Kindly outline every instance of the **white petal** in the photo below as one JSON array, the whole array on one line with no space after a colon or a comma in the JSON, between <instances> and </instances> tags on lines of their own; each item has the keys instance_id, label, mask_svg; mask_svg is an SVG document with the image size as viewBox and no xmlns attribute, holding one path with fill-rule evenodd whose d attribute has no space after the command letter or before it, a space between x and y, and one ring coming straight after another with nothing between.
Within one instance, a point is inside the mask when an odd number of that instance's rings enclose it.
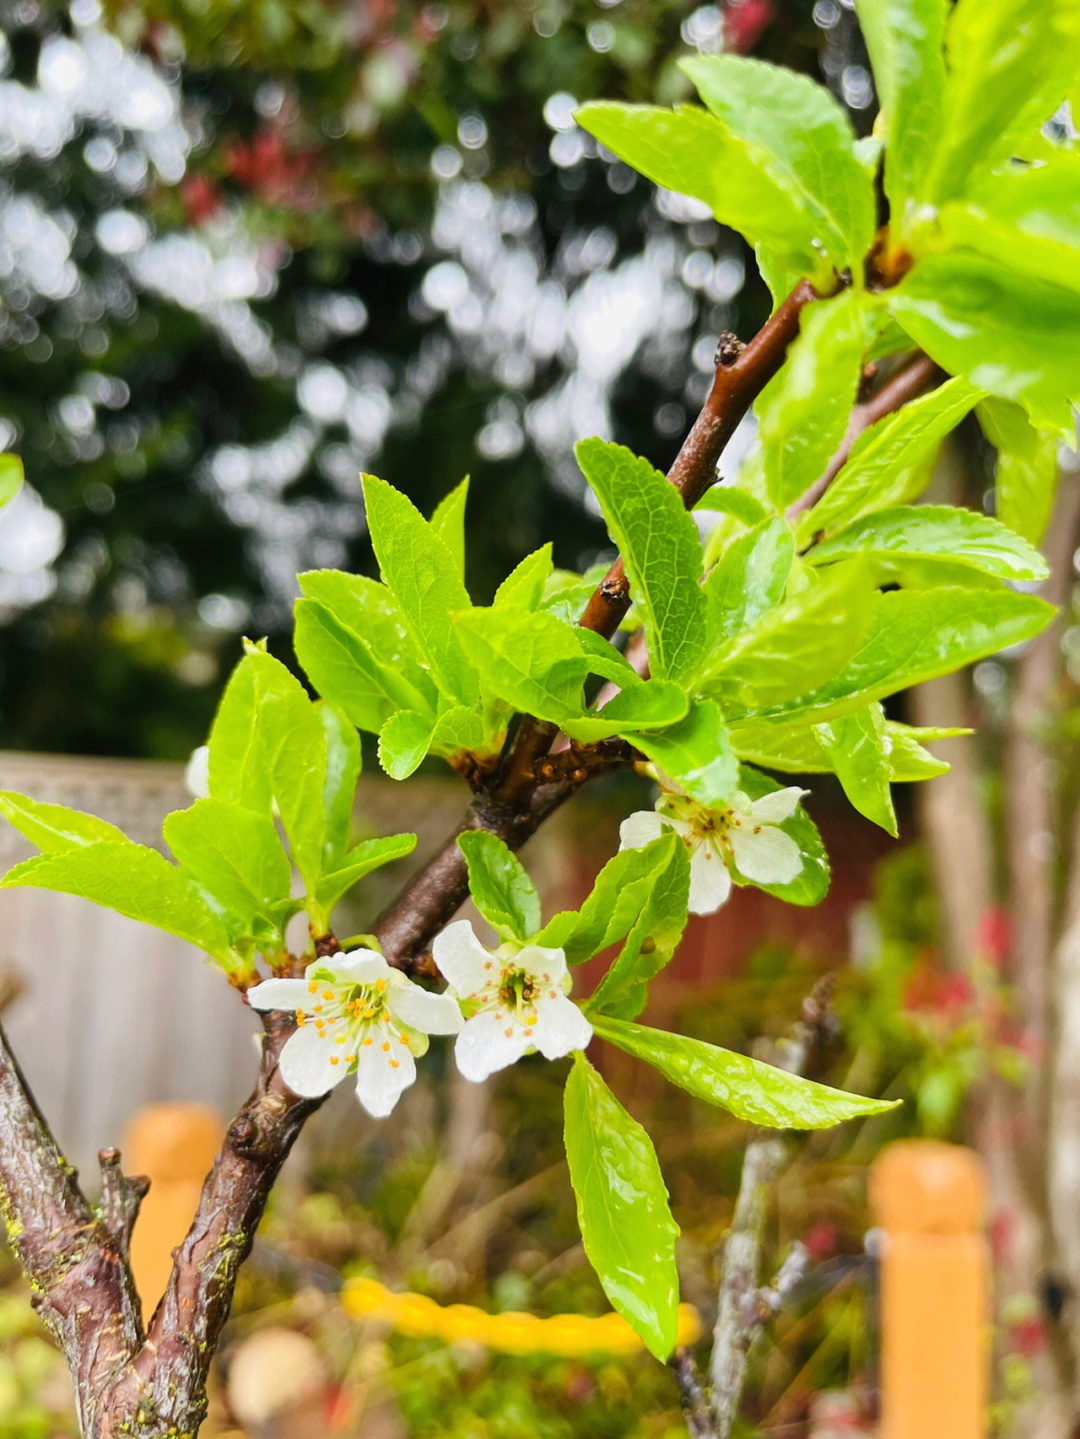
<instances>
[{"instance_id":1,"label":"white petal","mask_svg":"<svg viewBox=\"0 0 1080 1439\"><path fill-rule=\"evenodd\" d=\"M729 834L736 865L744 878L758 884L785 884L793 881L802 869L802 857L795 840L773 825L765 825L755 832L746 827L731 827Z\"/></svg>"},{"instance_id":2,"label":"white petal","mask_svg":"<svg viewBox=\"0 0 1080 1439\"><path fill-rule=\"evenodd\" d=\"M537 1023L534 1029L533 1042L544 1057L550 1060L562 1057L576 1050L585 1049L592 1037L592 1027L580 1010L572 1001L560 994L554 999L547 997L537 1006Z\"/></svg>"},{"instance_id":3,"label":"white petal","mask_svg":"<svg viewBox=\"0 0 1080 1439\"><path fill-rule=\"evenodd\" d=\"M482 1082L494 1072L515 1063L532 1047L532 1043L525 1033L524 1027L513 1019L506 1010L497 1011L491 1009L480 1012L467 1020L455 1043L455 1061L464 1077L474 1082Z\"/></svg>"},{"instance_id":4,"label":"white petal","mask_svg":"<svg viewBox=\"0 0 1080 1439\"><path fill-rule=\"evenodd\" d=\"M416 1071L412 1055L404 1045L394 1044L389 1052L383 1050L376 1030L372 1036L376 1041L372 1045L360 1047L357 1052L356 1095L361 1104L373 1118L385 1118L394 1108L402 1092L415 1081Z\"/></svg>"},{"instance_id":5,"label":"white petal","mask_svg":"<svg viewBox=\"0 0 1080 1439\"><path fill-rule=\"evenodd\" d=\"M725 903L729 896L731 888L731 880L724 860L708 842L699 845L691 856L690 863L689 912L698 915L713 913Z\"/></svg>"},{"instance_id":6,"label":"white petal","mask_svg":"<svg viewBox=\"0 0 1080 1439\"><path fill-rule=\"evenodd\" d=\"M513 954L500 955L504 966L518 970L532 977L546 976L550 983L560 986L567 973L567 968L564 950L557 948L550 948L528 944Z\"/></svg>"},{"instance_id":7,"label":"white petal","mask_svg":"<svg viewBox=\"0 0 1080 1439\"><path fill-rule=\"evenodd\" d=\"M248 1003L254 1008L260 1010L271 1010L292 1011L310 1008L313 997L309 992L307 982L297 978L279 978L264 981L247 990Z\"/></svg>"},{"instance_id":8,"label":"white petal","mask_svg":"<svg viewBox=\"0 0 1080 1439\"><path fill-rule=\"evenodd\" d=\"M309 970L321 969L333 975L335 982L374 984L378 979L389 980L399 973L391 969L384 957L373 950L359 949L353 951L341 952L314 963Z\"/></svg>"},{"instance_id":9,"label":"white petal","mask_svg":"<svg viewBox=\"0 0 1080 1439\"><path fill-rule=\"evenodd\" d=\"M656 810L634 812L620 824L620 849L642 848L661 835L663 828L663 820Z\"/></svg>"},{"instance_id":10,"label":"white petal","mask_svg":"<svg viewBox=\"0 0 1080 1439\"><path fill-rule=\"evenodd\" d=\"M778 824L790 817L794 812L802 796L809 792L797 787L788 787L767 795L749 804L749 811L755 824Z\"/></svg>"},{"instance_id":11,"label":"white petal","mask_svg":"<svg viewBox=\"0 0 1080 1439\"><path fill-rule=\"evenodd\" d=\"M183 783L188 792L196 799L209 797L209 745L203 745L196 748L190 756L184 772Z\"/></svg>"},{"instance_id":12,"label":"white petal","mask_svg":"<svg viewBox=\"0 0 1080 1439\"><path fill-rule=\"evenodd\" d=\"M492 956L477 939L468 921L458 921L447 926L434 940L432 951L436 965L454 992L461 997L473 996L486 988L494 971Z\"/></svg>"},{"instance_id":13,"label":"white petal","mask_svg":"<svg viewBox=\"0 0 1080 1439\"><path fill-rule=\"evenodd\" d=\"M321 1038L314 1027L310 1024L296 1030L283 1047L280 1058L280 1072L286 1084L300 1097L313 1098L325 1094L345 1076L344 1064L330 1065L331 1054L340 1055L341 1049L331 1038Z\"/></svg>"},{"instance_id":14,"label":"white petal","mask_svg":"<svg viewBox=\"0 0 1080 1439\"><path fill-rule=\"evenodd\" d=\"M450 995L429 993L414 983L406 980L400 984L391 985L386 994L386 1004L389 1011L406 1024L426 1034L456 1034L460 1032L463 1021L457 1001Z\"/></svg>"}]
</instances>

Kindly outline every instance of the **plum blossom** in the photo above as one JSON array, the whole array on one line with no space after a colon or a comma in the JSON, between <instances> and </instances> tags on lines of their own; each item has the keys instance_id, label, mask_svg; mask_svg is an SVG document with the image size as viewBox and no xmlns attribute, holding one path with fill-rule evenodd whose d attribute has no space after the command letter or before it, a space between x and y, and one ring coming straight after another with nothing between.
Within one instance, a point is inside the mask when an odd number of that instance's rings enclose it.
<instances>
[{"instance_id":1,"label":"plum blossom","mask_svg":"<svg viewBox=\"0 0 1080 1439\"><path fill-rule=\"evenodd\" d=\"M804 863L797 843L777 826L793 814L804 790L790 786L753 801L739 791L730 805L705 806L682 793L664 788L655 810L632 813L620 826L620 849L641 848L659 837L666 826L680 835L691 852L689 910L696 915L715 912L729 897L732 883L729 868L732 861L742 878L759 885L787 884L796 878Z\"/></svg>"},{"instance_id":2,"label":"plum blossom","mask_svg":"<svg viewBox=\"0 0 1080 1439\"><path fill-rule=\"evenodd\" d=\"M492 953L483 946L466 920L448 925L434 941L433 958L467 1017L455 1044L455 1057L459 1070L468 1079L478 1083L536 1049L548 1059L556 1059L587 1046L593 1030L578 1007L566 996L571 984L563 949L505 942Z\"/></svg>"},{"instance_id":3,"label":"plum blossom","mask_svg":"<svg viewBox=\"0 0 1080 1439\"><path fill-rule=\"evenodd\" d=\"M190 795L196 799L206 798L209 794L209 745L201 745L192 752L185 768L183 779L184 786Z\"/></svg>"},{"instance_id":4,"label":"plum blossom","mask_svg":"<svg viewBox=\"0 0 1080 1439\"><path fill-rule=\"evenodd\" d=\"M429 1034L457 1034L463 1022L457 1003L451 996L431 994L389 966L383 956L371 950L360 949L318 959L307 967L304 978L274 978L261 983L248 990L248 1002L258 1010L295 1011L297 1028L282 1048L279 1069L288 1087L303 1098L321 1097L348 1075L355 1075L357 1099L374 1118L388 1116L403 1091L416 1080L415 1058L427 1051Z\"/></svg>"}]
</instances>

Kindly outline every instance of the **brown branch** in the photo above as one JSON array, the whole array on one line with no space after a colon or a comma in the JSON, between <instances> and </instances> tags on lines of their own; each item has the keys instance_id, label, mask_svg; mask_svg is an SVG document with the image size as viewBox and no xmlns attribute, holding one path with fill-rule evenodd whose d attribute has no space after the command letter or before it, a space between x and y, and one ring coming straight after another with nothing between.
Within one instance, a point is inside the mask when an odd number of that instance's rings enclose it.
<instances>
[{"instance_id":1,"label":"brown branch","mask_svg":"<svg viewBox=\"0 0 1080 1439\"><path fill-rule=\"evenodd\" d=\"M101 1150L98 1156L102 1182L101 1217L125 1261L129 1260L131 1235L142 1201L149 1189L149 1180L143 1176L124 1176L120 1166L120 1150L113 1148Z\"/></svg>"}]
</instances>

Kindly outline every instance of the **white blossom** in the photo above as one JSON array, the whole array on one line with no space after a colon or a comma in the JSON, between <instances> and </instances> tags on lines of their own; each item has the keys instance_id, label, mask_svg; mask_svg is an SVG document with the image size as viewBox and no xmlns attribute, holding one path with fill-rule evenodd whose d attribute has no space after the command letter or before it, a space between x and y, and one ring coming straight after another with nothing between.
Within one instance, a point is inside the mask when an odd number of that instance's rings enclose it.
<instances>
[{"instance_id":1,"label":"white blossom","mask_svg":"<svg viewBox=\"0 0 1080 1439\"><path fill-rule=\"evenodd\" d=\"M196 799L206 798L209 794L209 748L207 744L198 747L191 753L184 772L183 783L189 794Z\"/></svg>"},{"instance_id":2,"label":"white blossom","mask_svg":"<svg viewBox=\"0 0 1080 1439\"><path fill-rule=\"evenodd\" d=\"M578 1007L566 996L571 983L563 950L506 942L492 953L483 946L466 920L445 927L433 944L433 956L451 991L458 999L467 1018L455 1044L455 1058L459 1069L466 1078L478 1083L536 1049L546 1058L555 1059L584 1048L592 1037L592 1028Z\"/></svg>"},{"instance_id":3,"label":"white blossom","mask_svg":"<svg viewBox=\"0 0 1080 1439\"><path fill-rule=\"evenodd\" d=\"M792 815L804 791L790 786L753 801L737 792L731 805L703 806L684 794L664 789L655 810L632 813L620 826L620 849L639 848L658 838L666 826L680 835L690 851L689 911L695 915L715 912L729 897L732 882L728 866L733 862L742 878L759 885L787 884L794 880L802 868L802 855L795 841L777 826Z\"/></svg>"},{"instance_id":4,"label":"white blossom","mask_svg":"<svg viewBox=\"0 0 1080 1439\"><path fill-rule=\"evenodd\" d=\"M417 1075L414 1060L428 1049L428 1034L457 1034L463 1022L457 1003L448 995L431 994L388 965L383 956L371 950L361 949L316 960L307 967L304 978L266 980L248 991L249 1004L259 1010L295 1011L297 1028L282 1048L279 1065L284 1082L300 1097L320 1097L348 1075L355 1074L357 1099L374 1118L385 1117Z\"/></svg>"}]
</instances>

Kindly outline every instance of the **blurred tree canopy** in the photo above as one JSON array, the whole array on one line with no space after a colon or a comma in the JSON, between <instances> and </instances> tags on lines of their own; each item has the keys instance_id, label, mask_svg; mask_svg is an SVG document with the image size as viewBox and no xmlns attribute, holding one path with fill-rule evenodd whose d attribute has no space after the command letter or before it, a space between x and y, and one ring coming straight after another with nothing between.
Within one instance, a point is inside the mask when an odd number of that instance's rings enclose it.
<instances>
[{"instance_id":1,"label":"blurred tree canopy","mask_svg":"<svg viewBox=\"0 0 1080 1439\"><path fill-rule=\"evenodd\" d=\"M681 100L685 85L673 62L688 49L751 51L823 75L860 123L874 102L860 39L846 0L754 0L697 7L672 0L474 0L429 6L274 0L74 0L65 6L2 0L0 18L0 444L23 455L29 483L0 532L0 738L5 746L180 757L201 740L242 633L280 635L304 567L372 567L358 495L361 470L385 473L424 509L472 472L470 586L482 601L519 557L553 535L559 564L588 564L604 545L603 529L587 511L570 445L584 433L610 434L665 466L706 391L718 333L756 328L770 302L740 241L689 202L649 187L573 125L574 103L589 97Z\"/></svg>"}]
</instances>

